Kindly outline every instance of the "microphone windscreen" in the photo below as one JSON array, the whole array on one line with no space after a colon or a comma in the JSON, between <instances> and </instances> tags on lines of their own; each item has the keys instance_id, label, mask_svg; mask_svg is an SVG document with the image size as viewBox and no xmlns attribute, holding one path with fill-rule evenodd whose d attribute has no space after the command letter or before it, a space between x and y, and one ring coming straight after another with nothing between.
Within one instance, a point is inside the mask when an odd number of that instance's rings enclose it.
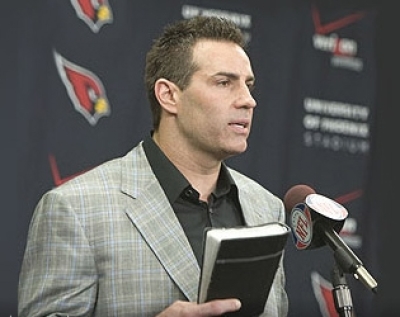
<instances>
[{"instance_id":1,"label":"microphone windscreen","mask_svg":"<svg viewBox=\"0 0 400 317\"><path fill-rule=\"evenodd\" d=\"M286 212L290 214L290 213L294 206L300 203L304 202L306 197L311 194L315 194L316 192L314 189L307 185L303 184L299 184L292 187L288 190L284 196L283 200Z\"/></svg>"}]
</instances>

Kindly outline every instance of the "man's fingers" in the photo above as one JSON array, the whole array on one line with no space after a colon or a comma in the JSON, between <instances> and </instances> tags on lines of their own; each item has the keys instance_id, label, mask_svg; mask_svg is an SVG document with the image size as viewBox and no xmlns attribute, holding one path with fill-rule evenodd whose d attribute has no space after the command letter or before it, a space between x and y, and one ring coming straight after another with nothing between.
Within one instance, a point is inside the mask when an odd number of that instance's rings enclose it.
<instances>
[{"instance_id":1,"label":"man's fingers","mask_svg":"<svg viewBox=\"0 0 400 317\"><path fill-rule=\"evenodd\" d=\"M231 312L239 310L241 306L241 302L237 299L223 299L219 300L215 300L204 303L199 305L200 310L201 312L201 316L219 316L227 312Z\"/></svg>"}]
</instances>

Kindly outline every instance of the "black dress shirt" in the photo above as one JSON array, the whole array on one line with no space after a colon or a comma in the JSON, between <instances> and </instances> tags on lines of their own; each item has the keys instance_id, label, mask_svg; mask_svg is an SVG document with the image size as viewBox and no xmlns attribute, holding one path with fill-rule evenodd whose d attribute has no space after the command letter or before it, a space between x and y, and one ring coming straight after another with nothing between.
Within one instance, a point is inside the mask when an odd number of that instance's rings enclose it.
<instances>
[{"instance_id":1,"label":"black dress shirt","mask_svg":"<svg viewBox=\"0 0 400 317\"><path fill-rule=\"evenodd\" d=\"M147 158L171 205L186 235L200 266L203 249L203 240L204 230L208 227L231 227L243 225L244 222L238 196L237 188L229 172L224 164L222 164L216 188L207 202L199 200L199 193L192 187L188 181L164 154L150 136L144 140L143 145Z\"/></svg>"}]
</instances>

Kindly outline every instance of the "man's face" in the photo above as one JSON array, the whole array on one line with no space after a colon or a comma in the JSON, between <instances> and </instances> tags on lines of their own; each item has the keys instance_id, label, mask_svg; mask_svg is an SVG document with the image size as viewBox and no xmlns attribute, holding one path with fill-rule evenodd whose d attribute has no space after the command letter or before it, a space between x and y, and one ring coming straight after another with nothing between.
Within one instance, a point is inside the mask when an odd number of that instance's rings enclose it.
<instances>
[{"instance_id":1,"label":"man's face","mask_svg":"<svg viewBox=\"0 0 400 317\"><path fill-rule=\"evenodd\" d=\"M199 151L205 154L209 154L218 159L223 159L241 153L246 150L252 120L253 112L256 103L251 94L251 90L254 84L254 76L249 58L241 47L232 43L206 40L202 40L194 46L193 56L194 62L199 69L194 73L189 85L186 89L180 92L178 115L179 129L194 151Z\"/></svg>"}]
</instances>

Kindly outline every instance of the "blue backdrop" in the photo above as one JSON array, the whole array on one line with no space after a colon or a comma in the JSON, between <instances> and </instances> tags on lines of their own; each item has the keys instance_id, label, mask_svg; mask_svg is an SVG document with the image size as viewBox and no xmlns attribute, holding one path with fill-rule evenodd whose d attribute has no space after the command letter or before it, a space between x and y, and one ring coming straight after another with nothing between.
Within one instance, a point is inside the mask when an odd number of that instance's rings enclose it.
<instances>
[{"instance_id":1,"label":"blue backdrop","mask_svg":"<svg viewBox=\"0 0 400 317\"><path fill-rule=\"evenodd\" d=\"M255 95L258 102L248 152L230 160L230 164L257 180L282 198L291 186L301 183L311 185L320 193L338 201L350 211L340 235L363 261L365 265L378 281L383 275L379 259L384 258L380 247L386 236L381 234L378 201L387 197L377 194L385 184L381 163L385 158L380 140L386 137L385 130L376 128L386 123L389 95L392 91L381 71L391 69L382 50L385 44L379 37L383 21L377 6L366 2L334 3L327 1L284 1L233 0L229 1L173 0L166 2L147 0L140 3L127 0L112 1L56 0L18 1L11 5L17 14L8 16L6 21L16 32L9 38L10 48L17 47L17 51L7 51L6 59L17 63L6 63L7 81L17 80L14 89L5 91L5 106L16 110L17 125L5 125L4 135L16 135L17 141L4 141L8 154L17 143L17 159L3 155L6 161L4 174L8 191L3 191L6 221L1 222L1 241L5 256L1 257L0 316L16 316L17 278L24 248L28 225L36 202L45 191L108 159L126 152L149 132L151 126L149 110L143 87L143 71L145 54L153 39L167 22L200 14L225 16L234 20L246 34L249 52L257 79ZM332 251L325 247L309 251L298 251L289 240L286 258L287 280L290 303L290 317L307 316L336 316L330 292L330 275L333 264ZM356 316L375 317L378 311L397 305L381 302L357 280L349 276Z\"/></svg>"}]
</instances>

